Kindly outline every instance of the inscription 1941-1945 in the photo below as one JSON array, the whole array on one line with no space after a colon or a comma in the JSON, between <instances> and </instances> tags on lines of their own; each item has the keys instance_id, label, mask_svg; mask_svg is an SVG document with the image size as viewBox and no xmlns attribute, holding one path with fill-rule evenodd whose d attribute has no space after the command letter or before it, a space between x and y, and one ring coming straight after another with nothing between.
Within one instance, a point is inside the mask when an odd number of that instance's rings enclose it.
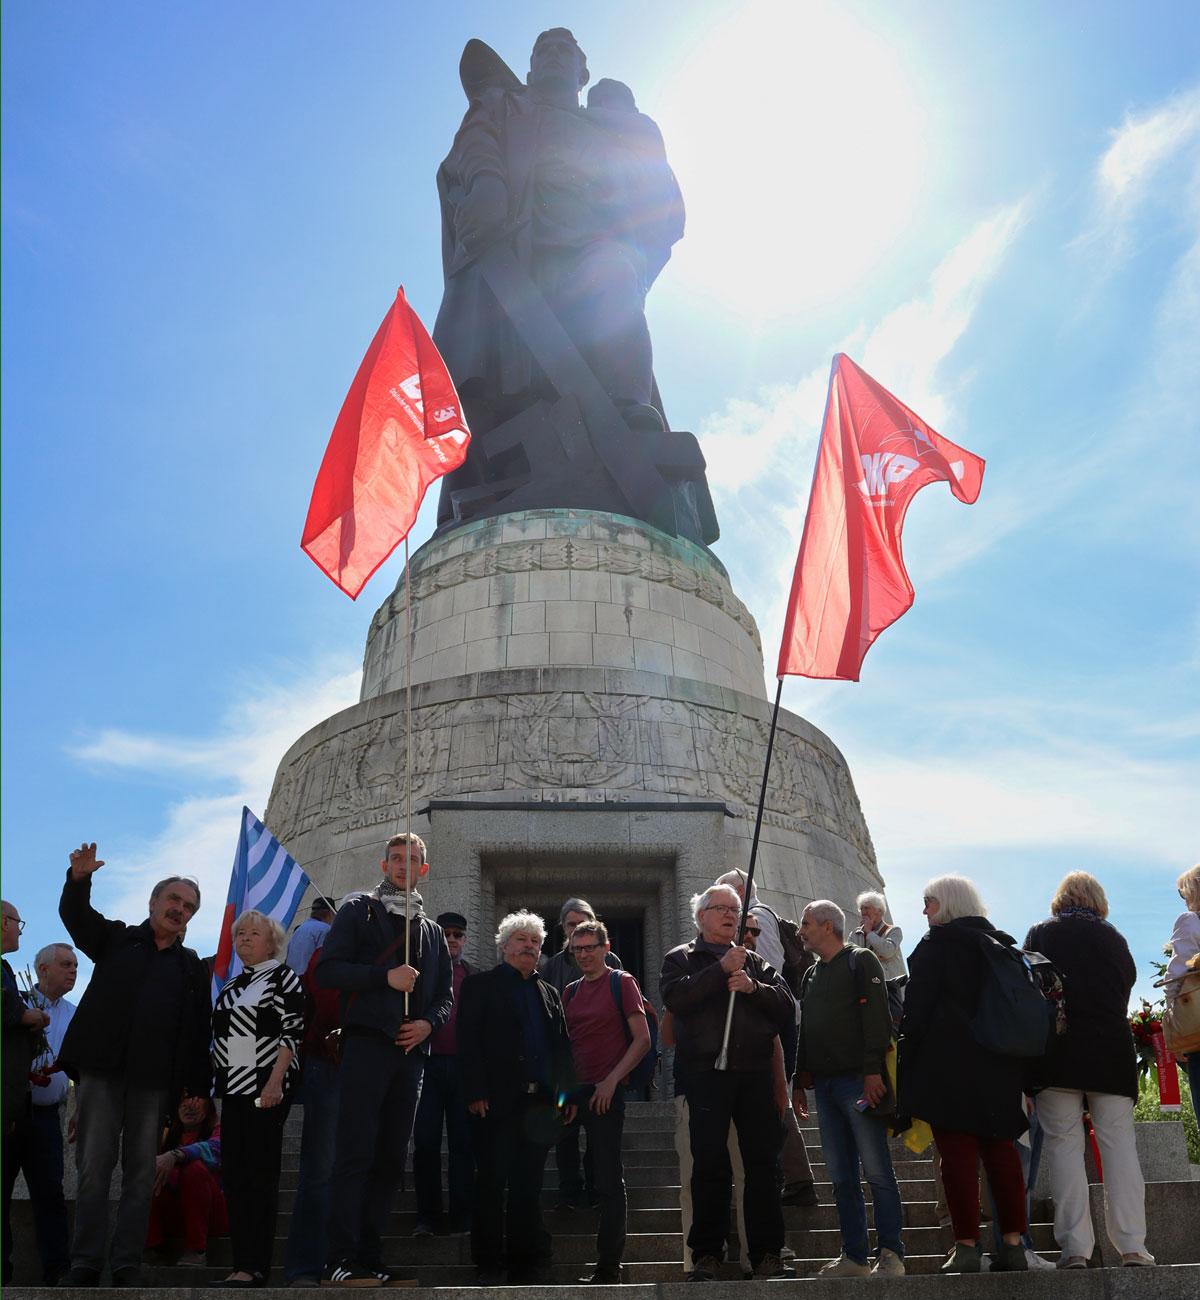
<instances>
[{"instance_id":1,"label":"inscription 1941-1945","mask_svg":"<svg viewBox=\"0 0 1200 1300\"><path fill-rule=\"evenodd\" d=\"M651 343L644 312L645 296L683 233L684 205L656 123L638 111L629 87L606 78L593 86L583 108L578 96L589 80L586 58L570 32L556 27L540 34L532 50L527 84L521 82L487 44L472 40L464 50L459 73L470 105L437 178L442 212L445 292L433 335L460 393L474 438L466 463L443 481L438 527L444 530L471 519L545 507L583 508L633 516L690 541L707 544L719 536L702 454L693 434L669 428L653 373Z\"/></svg>"}]
</instances>

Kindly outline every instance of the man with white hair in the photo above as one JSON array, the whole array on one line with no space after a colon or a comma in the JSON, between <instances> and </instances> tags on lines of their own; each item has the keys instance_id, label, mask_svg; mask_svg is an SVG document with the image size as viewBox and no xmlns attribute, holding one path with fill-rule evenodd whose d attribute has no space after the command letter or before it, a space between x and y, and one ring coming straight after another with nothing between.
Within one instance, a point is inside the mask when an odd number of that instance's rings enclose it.
<instances>
[{"instance_id":1,"label":"man with white hair","mask_svg":"<svg viewBox=\"0 0 1200 1300\"><path fill-rule=\"evenodd\" d=\"M691 1182L693 1220L688 1242L693 1261L692 1281L713 1280L723 1260L730 1219L732 1172L727 1146L730 1123L735 1126L745 1172L744 1205L750 1263L757 1278L786 1276L781 1257L785 1231L775 1172L782 1133L772 1074L775 1038L794 1017L794 1000L781 975L736 940L742 900L732 886L716 884L692 900L697 937L666 954L661 973L661 992L674 1024L677 1072L682 1070L693 1162ZM717 1070L731 994L736 994L725 1069Z\"/></svg>"},{"instance_id":2,"label":"man with white hair","mask_svg":"<svg viewBox=\"0 0 1200 1300\"><path fill-rule=\"evenodd\" d=\"M887 979L905 977L907 972L901 946L903 936L901 928L885 921L886 902L883 895L876 891L866 891L858 895L855 905L860 915L860 925L849 936L848 942L856 946L869 949L878 958Z\"/></svg>"},{"instance_id":3,"label":"man with white hair","mask_svg":"<svg viewBox=\"0 0 1200 1300\"><path fill-rule=\"evenodd\" d=\"M806 1088L815 1089L823 1155L833 1187L842 1242L842 1254L820 1270L820 1277L897 1276L904 1275L901 1201L889 1150L886 1123L873 1110L886 1100L885 1057L891 1042L892 1030L883 971L873 953L844 943L845 916L841 908L829 900L817 900L806 907L799 926L803 943L818 959L805 975L801 995L801 1019L793 1100L798 1117L807 1118ZM859 1162L871 1187L879 1249L878 1262L870 1268L866 1207L860 1181Z\"/></svg>"},{"instance_id":4,"label":"man with white hair","mask_svg":"<svg viewBox=\"0 0 1200 1300\"><path fill-rule=\"evenodd\" d=\"M475 1162L475 1200L471 1232L471 1248L479 1285L501 1285L506 1267L508 1285L535 1285L549 1282L553 1242L543 1223L540 1200L548 1150L574 1118L576 1107L565 1100L573 1079L571 1052L561 998L536 970L546 929L542 918L524 910L503 917L495 937L500 963L463 981L457 1021L458 1056L471 1123Z\"/></svg>"},{"instance_id":5,"label":"man with white hair","mask_svg":"<svg viewBox=\"0 0 1200 1300\"><path fill-rule=\"evenodd\" d=\"M67 1074L53 1068L76 1006L64 996L75 986L79 961L72 947L65 943L48 943L35 956L37 983L31 1003L50 1017L45 1033L49 1051L32 1063L32 1121L18 1159L28 1186L44 1283L53 1287L70 1265L68 1215L63 1191L64 1159L61 1113L69 1088Z\"/></svg>"}]
</instances>

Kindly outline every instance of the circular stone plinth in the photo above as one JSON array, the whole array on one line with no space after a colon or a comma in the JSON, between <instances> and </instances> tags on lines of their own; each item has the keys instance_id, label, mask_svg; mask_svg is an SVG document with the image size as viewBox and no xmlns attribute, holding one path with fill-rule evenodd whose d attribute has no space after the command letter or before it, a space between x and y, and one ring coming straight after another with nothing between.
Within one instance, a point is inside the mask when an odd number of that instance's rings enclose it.
<instances>
[{"instance_id":1,"label":"circular stone plinth","mask_svg":"<svg viewBox=\"0 0 1200 1300\"><path fill-rule=\"evenodd\" d=\"M411 559L412 679L414 685L471 673L530 667L634 669L731 688L758 698L765 694L761 645L755 620L734 593L723 566L706 549L629 518L590 511L549 509L516 513L467 525L423 545ZM404 578L377 612L368 633L361 698L366 700L404 687L406 650Z\"/></svg>"}]
</instances>

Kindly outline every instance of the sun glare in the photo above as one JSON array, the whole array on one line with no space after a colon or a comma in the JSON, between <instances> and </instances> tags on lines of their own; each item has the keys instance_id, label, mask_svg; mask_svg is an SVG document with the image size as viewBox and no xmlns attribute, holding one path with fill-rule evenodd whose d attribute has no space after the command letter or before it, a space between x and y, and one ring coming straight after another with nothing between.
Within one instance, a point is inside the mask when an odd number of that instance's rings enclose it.
<instances>
[{"instance_id":1,"label":"sun glare","mask_svg":"<svg viewBox=\"0 0 1200 1300\"><path fill-rule=\"evenodd\" d=\"M688 235L678 248L672 274L753 321L810 309L855 287L901 238L913 215L928 149L922 98L906 70L899 50L847 13L823 4L763 2L742 5L705 32L662 86L657 115L688 206Z\"/></svg>"}]
</instances>

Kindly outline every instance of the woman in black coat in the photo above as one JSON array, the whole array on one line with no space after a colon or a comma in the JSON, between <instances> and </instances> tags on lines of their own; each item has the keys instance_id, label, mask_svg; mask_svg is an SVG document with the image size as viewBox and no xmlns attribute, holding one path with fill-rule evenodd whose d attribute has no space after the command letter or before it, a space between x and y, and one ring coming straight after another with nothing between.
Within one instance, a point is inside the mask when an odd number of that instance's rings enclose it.
<instances>
[{"instance_id":1,"label":"woman in black coat","mask_svg":"<svg viewBox=\"0 0 1200 1300\"><path fill-rule=\"evenodd\" d=\"M1136 1056L1128 1019L1129 996L1136 979L1136 967L1124 938L1107 920L1108 904L1101 884L1087 872L1074 872L1064 878L1050 905L1051 917L1030 929L1024 947L1049 957L1063 978L1067 1031L1053 1039L1049 1051L1034 1071L1033 1084L1055 1208L1055 1235L1062 1252L1061 1268L1084 1267L1095 1246L1084 1160L1083 1110L1089 1111L1104 1169L1106 1226L1110 1239L1126 1264L1154 1264L1145 1247L1144 1182L1136 1152L1132 1112L1138 1091Z\"/></svg>"},{"instance_id":2,"label":"woman in black coat","mask_svg":"<svg viewBox=\"0 0 1200 1300\"><path fill-rule=\"evenodd\" d=\"M956 1245L942 1272L980 1272L978 1162L982 1159L990 1183L1004 1243L993 1255L992 1270L1026 1270L1027 1263L1021 1237L1027 1226L1025 1191L1019 1156L1013 1142L1027 1127L1023 1103L1023 1061L998 1055L977 1044L972 1029L985 973L984 947L989 936L1011 945L1015 941L986 921L985 908L974 884L962 876L946 876L930 882L924 890L924 910L931 928L910 955L898 1069L899 1108L901 1113L927 1121L934 1132Z\"/></svg>"}]
</instances>

